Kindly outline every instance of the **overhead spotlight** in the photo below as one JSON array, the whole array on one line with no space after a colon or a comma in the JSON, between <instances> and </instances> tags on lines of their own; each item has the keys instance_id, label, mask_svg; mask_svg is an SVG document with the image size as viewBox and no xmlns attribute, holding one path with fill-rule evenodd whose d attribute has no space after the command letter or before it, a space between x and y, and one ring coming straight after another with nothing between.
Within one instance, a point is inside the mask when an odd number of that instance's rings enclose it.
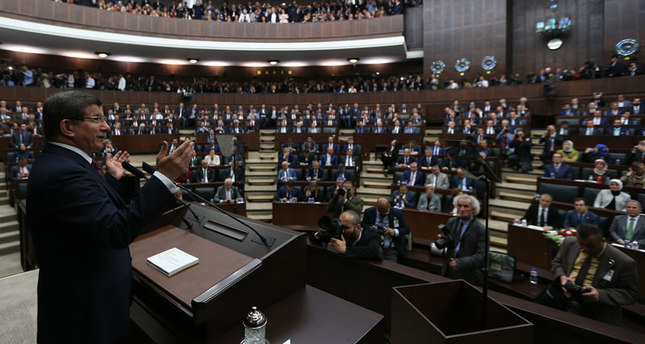
<instances>
[{"instance_id":1,"label":"overhead spotlight","mask_svg":"<svg viewBox=\"0 0 645 344\"><path fill-rule=\"evenodd\" d=\"M192 64L195 64L201 60L197 58L187 58L187 61Z\"/></svg>"},{"instance_id":2,"label":"overhead spotlight","mask_svg":"<svg viewBox=\"0 0 645 344\"><path fill-rule=\"evenodd\" d=\"M277 60L268 60L268 63L271 65L276 65L281 61Z\"/></svg>"},{"instance_id":3,"label":"overhead spotlight","mask_svg":"<svg viewBox=\"0 0 645 344\"><path fill-rule=\"evenodd\" d=\"M355 64L361 59L357 57L354 57L346 59L352 64Z\"/></svg>"},{"instance_id":4,"label":"overhead spotlight","mask_svg":"<svg viewBox=\"0 0 645 344\"><path fill-rule=\"evenodd\" d=\"M108 52L95 52L95 54L101 58L106 58L112 54Z\"/></svg>"}]
</instances>

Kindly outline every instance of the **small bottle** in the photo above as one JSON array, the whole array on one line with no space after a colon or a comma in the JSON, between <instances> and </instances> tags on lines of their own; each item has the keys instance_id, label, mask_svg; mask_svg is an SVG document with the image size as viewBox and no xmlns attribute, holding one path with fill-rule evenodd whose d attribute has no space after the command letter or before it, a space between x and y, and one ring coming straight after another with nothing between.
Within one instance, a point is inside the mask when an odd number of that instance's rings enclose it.
<instances>
[{"instance_id":1,"label":"small bottle","mask_svg":"<svg viewBox=\"0 0 645 344\"><path fill-rule=\"evenodd\" d=\"M593 175L589 175L588 180L590 182L594 181L593 180Z\"/></svg>"},{"instance_id":2,"label":"small bottle","mask_svg":"<svg viewBox=\"0 0 645 344\"><path fill-rule=\"evenodd\" d=\"M530 283L533 284L538 284L538 278L539 278L537 270L533 267L530 272Z\"/></svg>"},{"instance_id":3,"label":"small bottle","mask_svg":"<svg viewBox=\"0 0 645 344\"><path fill-rule=\"evenodd\" d=\"M309 197L308 199L309 203L314 203L314 197Z\"/></svg>"},{"instance_id":4,"label":"small bottle","mask_svg":"<svg viewBox=\"0 0 645 344\"><path fill-rule=\"evenodd\" d=\"M553 172L550 173L550 178L554 179L555 177L555 173Z\"/></svg>"},{"instance_id":5,"label":"small bottle","mask_svg":"<svg viewBox=\"0 0 645 344\"><path fill-rule=\"evenodd\" d=\"M631 249L635 250L639 250L639 245L637 241L635 239L631 244Z\"/></svg>"},{"instance_id":6,"label":"small bottle","mask_svg":"<svg viewBox=\"0 0 645 344\"><path fill-rule=\"evenodd\" d=\"M620 159L616 159L615 162L616 165L620 165L621 164L621 160Z\"/></svg>"},{"instance_id":7,"label":"small bottle","mask_svg":"<svg viewBox=\"0 0 645 344\"><path fill-rule=\"evenodd\" d=\"M245 337L241 344L264 344L267 342L265 337L267 320L266 316L260 311L256 307L252 307L252 308L248 313L243 322L244 329L244 333Z\"/></svg>"},{"instance_id":8,"label":"small bottle","mask_svg":"<svg viewBox=\"0 0 645 344\"><path fill-rule=\"evenodd\" d=\"M527 221L526 219L522 219L521 221L521 225L525 227L528 225Z\"/></svg>"},{"instance_id":9,"label":"small bottle","mask_svg":"<svg viewBox=\"0 0 645 344\"><path fill-rule=\"evenodd\" d=\"M609 185L611 178L610 177L606 177L605 181L607 185L608 183Z\"/></svg>"},{"instance_id":10,"label":"small bottle","mask_svg":"<svg viewBox=\"0 0 645 344\"><path fill-rule=\"evenodd\" d=\"M535 197L536 198L534 199L539 201L540 197L540 193L537 193Z\"/></svg>"}]
</instances>

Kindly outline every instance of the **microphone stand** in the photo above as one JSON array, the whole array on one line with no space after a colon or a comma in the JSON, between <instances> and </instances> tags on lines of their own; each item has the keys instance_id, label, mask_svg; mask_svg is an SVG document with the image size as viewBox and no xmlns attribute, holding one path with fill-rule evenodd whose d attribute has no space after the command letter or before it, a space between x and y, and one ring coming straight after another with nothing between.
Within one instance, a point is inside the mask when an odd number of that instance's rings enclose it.
<instances>
[{"instance_id":1,"label":"microphone stand","mask_svg":"<svg viewBox=\"0 0 645 344\"><path fill-rule=\"evenodd\" d=\"M183 190L187 192L192 196L198 199L213 208L224 214L235 221L254 232L258 236L262 242L266 247L270 247L273 245L268 243L267 239L256 230L246 223L243 222L239 219L223 209L189 189L180 184L176 184L176 186ZM154 167L144 161L142 165L143 170L152 175L155 171Z\"/></svg>"},{"instance_id":2,"label":"microphone stand","mask_svg":"<svg viewBox=\"0 0 645 344\"><path fill-rule=\"evenodd\" d=\"M477 159L482 163L484 172L479 178L481 180L485 182L484 199L485 231L485 250L483 271L482 300L482 325L485 330L487 327L487 313L488 277L488 257L490 249L490 244L489 211L489 199L491 180L500 184L501 180L495 173L488 164L485 159L478 155Z\"/></svg>"}]
</instances>

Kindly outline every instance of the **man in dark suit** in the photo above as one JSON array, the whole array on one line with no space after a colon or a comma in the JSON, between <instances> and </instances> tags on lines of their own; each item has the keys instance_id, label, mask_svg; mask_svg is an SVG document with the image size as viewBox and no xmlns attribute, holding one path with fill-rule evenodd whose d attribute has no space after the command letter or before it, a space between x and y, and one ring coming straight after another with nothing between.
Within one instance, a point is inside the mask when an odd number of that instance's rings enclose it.
<instances>
[{"instance_id":1,"label":"man in dark suit","mask_svg":"<svg viewBox=\"0 0 645 344\"><path fill-rule=\"evenodd\" d=\"M313 180L318 182L319 181L323 181L327 180L327 170L323 169L320 168L320 163L317 161L313 161L312 166L311 168L307 169L306 176L306 180L310 181Z\"/></svg>"},{"instance_id":2,"label":"man in dark suit","mask_svg":"<svg viewBox=\"0 0 645 344\"><path fill-rule=\"evenodd\" d=\"M618 77L622 76L625 72L625 65L621 63L619 59L617 54L615 54L611 56L610 60L610 64L608 67L608 76L611 77Z\"/></svg>"},{"instance_id":3,"label":"man in dark suit","mask_svg":"<svg viewBox=\"0 0 645 344\"><path fill-rule=\"evenodd\" d=\"M552 196L548 194L541 194L538 204L533 204L528 208L523 217L529 225L534 225L542 227L546 230L550 230L554 227L560 227L561 221L558 211L554 208L550 208L550 204L552 203Z\"/></svg>"},{"instance_id":4,"label":"man in dark suit","mask_svg":"<svg viewBox=\"0 0 645 344\"><path fill-rule=\"evenodd\" d=\"M557 133L554 125L548 125L545 133L539 140L540 143L544 143L543 151L539 158L545 163L550 160L552 155L555 151L557 146L561 146L564 140L561 136Z\"/></svg>"},{"instance_id":5,"label":"man in dark suit","mask_svg":"<svg viewBox=\"0 0 645 344\"><path fill-rule=\"evenodd\" d=\"M585 122L585 126L580 128L578 133L579 135L590 136L594 136L601 135L603 134L603 130L602 128L598 128L594 125L593 120L588 120Z\"/></svg>"},{"instance_id":6,"label":"man in dark suit","mask_svg":"<svg viewBox=\"0 0 645 344\"><path fill-rule=\"evenodd\" d=\"M275 200L279 202L296 202L298 198L299 188L295 187L293 181L289 181L286 185L281 186L275 196Z\"/></svg>"},{"instance_id":7,"label":"man in dark suit","mask_svg":"<svg viewBox=\"0 0 645 344\"><path fill-rule=\"evenodd\" d=\"M418 170L418 166L417 162L412 162L410 165L410 169L405 170L401 178L400 182L409 186L423 186L424 184L425 178L422 172Z\"/></svg>"},{"instance_id":8,"label":"man in dark suit","mask_svg":"<svg viewBox=\"0 0 645 344\"><path fill-rule=\"evenodd\" d=\"M33 145L33 137L31 132L27 131L27 125L23 123L20 127L19 131L13 133L12 135L10 144L17 149L19 149L21 144L24 144L27 149L30 149Z\"/></svg>"},{"instance_id":9,"label":"man in dark suit","mask_svg":"<svg viewBox=\"0 0 645 344\"><path fill-rule=\"evenodd\" d=\"M215 173L213 169L208 166L208 162L204 159L201 163L201 167L197 169L193 175L194 182L197 183L208 183L216 181Z\"/></svg>"},{"instance_id":10,"label":"man in dark suit","mask_svg":"<svg viewBox=\"0 0 645 344\"><path fill-rule=\"evenodd\" d=\"M391 198L390 202L391 206L398 209L409 208L416 208L416 192L408 191L408 187L404 184L399 185L399 190L394 191Z\"/></svg>"},{"instance_id":11,"label":"man in dark suit","mask_svg":"<svg viewBox=\"0 0 645 344\"><path fill-rule=\"evenodd\" d=\"M459 195L453 200L453 204L457 207L459 217L450 218L446 226L453 241L447 245L442 268L442 275L455 279L463 279L475 285L481 285L483 279L481 269L484 259L486 248L486 232L484 226L479 222L475 218L479 212L481 206L475 197L468 195Z\"/></svg>"},{"instance_id":12,"label":"man in dark suit","mask_svg":"<svg viewBox=\"0 0 645 344\"><path fill-rule=\"evenodd\" d=\"M568 164L562 162L564 157L559 153L553 153L552 158L552 163L545 166L544 169L544 177L549 178L560 179L573 180L571 168Z\"/></svg>"},{"instance_id":13,"label":"man in dark suit","mask_svg":"<svg viewBox=\"0 0 645 344\"><path fill-rule=\"evenodd\" d=\"M28 225L31 229L40 268L38 286L38 342L64 343L111 343L128 334L130 323L129 311L132 277L132 264L128 246L144 228L176 204L173 180L181 175L193 153L193 143L188 141L172 155L166 155L167 145L165 141L157 157L156 172L127 203L120 195L126 186L119 181L125 172L120 163L128 160L128 153L120 151L106 159L107 174L90 158L92 153L102 150L104 140L110 129L103 116L100 99L86 93L72 91L53 94L44 103L44 133L48 143L34 165L28 183Z\"/></svg>"},{"instance_id":14,"label":"man in dark suit","mask_svg":"<svg viewBox=\"0 0 645 344\"><path fill-rule=\"evenodd\" d=\"M552 262L551 270L553 279L561 288L550 288L551 291L557 293L556 298L564 301L564 309L573 313L596 319L602 322L617 325L622 322L622 306L636 303L638 299L636 261L605 242L600 228L590 224L583 224L577 228L577 237L566 237L557 255ZM567 293L564 287L568 282L585 288L581 294Z\"/></svg>"},{"instance_id":15,"label":"man in dark suit","mask_svg":"<svg viewBox=\"0 0 645 344\"><path fill-rule=\"evenodd\" d=\"M629 242L637 241L640 247L645 247L645 220L640 214L642 210L642 205L636 200L631 200L626 202L625 209L627 215L619 215L614 217L609 229L610 239L615 242L622 244Z\"/></svg>"},{"instance_id":16,"label":"man in dark suit","mask_svg":"<svg viewBox=\"0 0 645 344\"><path fill-rule=\"evenodd\" d=\"M344 255L349 258L366 259L379 260L383 259L383 250L381 246L381 238L377 233L366 228L362 228L360 221L360 214L352 210L347 210L340 214L339 219L343 227L341 239L331 238L328 246L331 250Z\"/></svg>"},{"instance_id":17,"label":"man in dark suit","mask_svg":"<svg viewBox=\"0 0 645 344\"><path fill-rule=\"evenodd\" d=\"M343 146L342 153L346 153L347 151L351 149L355 155L360 155L361 151L361 147L359 144L355 144L354 141L355 140L351 137L349 138L348 138L347 142L348 143Z\"/></svg>"},{"instance_id":18,"label":"man in dark suit","mask_svg":"<svg viewBox=\"0 0 645 344\"><path fill-rule=\"evenodd\" d=\"M23 157L18 160L18 164L13 166L10 172L9 178L9 182L16 180L23 179L27 179L30 173L31 173L32 165L27 163L27 158Z\"/></svg>"},{"instance_id":19,"label":"man in dark suit","mask_svg":"<svg viewBox=\"0 0 645 344\"><path fill-rule=\"evenodd\" d=\"M245 178L244 172L243 168L239 166L239 160L232 160L227 168L219 170L220 180L231 179L233 182L243 186L245 182L244 178Z\"/></svg>"},{"instance_id":20,"label":"man in dark suit","mask_svg":"<svg viewBox=\"0 0 645 344\"><path fill-rule=\"evenodd\" d=\"M329 136L328 138L328 142L324 144L321 145L321 147L320 151L323 152L328 152L328 149L331 147L334 153L339 153L339 145L335 143L334 142L334 138L333 136Z\"/></svg>"},{"instance_id":21,"label":"man in dark suit","mask_svg":"<svg viewBox=\"0 0 645 344\"><path fill-rule=\"evenodd\" d=\"M237 199L241 199L241 195L237 187L233 186L233 181L229 178L224 180L224 185L220 186L215 193L213 201L216 203L235 203Z\"/></svg>"},{"instance_id":22,"label":"man in dark suit","mask_svg":"<svg viewBox=\"0 0 645 344\"><path fill-rule=\"evenodd\" d=\"M333 148L331 147L327 147L325 144L326 150L326 154L322 155L320 161L322 166L334 166L338 165L338 158L334 152Z\"/></svg>"},{"instance_id":23,"label":"man in dark suit","mask_svg":"<svg viewBox=\"0 0 645 344\"><path fill-rule=\"evenodd\" d=\"M399 149L399 145L397 139L393 139L388 147L381 157L381 160L383 164L383 168L387 170L386 177L387 173L391 173L393 169L394 165L398 159Z\"/></svg>"},{"instance_id":24,"label":"man in dark suit","mask_svg":"<svg viewBox=\"0 0 645 344\"><path fill-rule=\"evenodd\" d=\"M641 99L639 98L634 98L632 102L632 104L630 108L629 107L629 112L634 115L645 114L645 107L641 105Z\"/></svg>"},{"instance_id":25,"label":"man in dark suit","mask_svg":"<svg viewBox=\"0 0 645 344\"><path fill-rule=\"evenodd\" d=\"M354 153L351 149L346 152L346 156L341 158L341 163L345 165L347 167L356 167L357 172L360 169L359 162L358 158L354 155Z\"/></svg>"},{"instance_id":26,"label":"man in dark suit","mask_svg":"<svg viewBox=\"0 0 645 344\"><path fill-rule=\"evenodd\" d=\"M465 191L473 190L474 186L474 178L466 176L465 170L462 168L458 168L456 175L452 176L451 183L451 188L459 188Z\"/></svg>"},{"instance_id":27,"label":"man in dark suit","mask_svg":"<svg viewBox=\"0 0 645 344\"><path fill-rule=\"evenodd\" d=\"M384 259L397 262L398 257L404 256L405 252L403 239L410 231L407 223L404 218L403 213L400 209L391 208L388 199L380 197L377 201L377 206L366 209L364 215L362 222L362 227L366 229L378 230L383 232L383 243Z\"/></svg>"},{"instance_id":28,"label":"man in dark suit","mask_svg":"<svg viewBox=\"0 0 645 344\"><path fill-rule=\"evenodd\" d=\"M353 182L350 180L345 180L342 184L342 188L336 189L332 192L332 195L326 208L327 212L334 214L334 217L338 217L343 211L351 210L360 213L363 208L364 202L362 198L356 194L356 189ZM338 190L345 190L341 191Z\"/></svg>"},{"instance_id":29,"label":"man in dark suit","mask_svg":"<svg viewBox=\"0 0 645 344\"><path fill-rule=\"evenodd\" d=\"M585 198L576 198L574 201L574 209L568 211L565 217L563 224L564 228L577 227L583 223L587 223L595 225L599 225L599 217L595 214L591 212Z\"/></svg>"},{"instance_id":30,"label":"man in dark suit","mask_svg":"<svg viewBox=\"0 0 645 344\"><path fill-rule=\"evenodd\" d=\"M431 147L426 147L425 152L424 150L424 155L419 161L419 165L422 171L426 172L430 171L432 166L438 164L438 159L433 155Z\"/></svg>"}]
</instances>

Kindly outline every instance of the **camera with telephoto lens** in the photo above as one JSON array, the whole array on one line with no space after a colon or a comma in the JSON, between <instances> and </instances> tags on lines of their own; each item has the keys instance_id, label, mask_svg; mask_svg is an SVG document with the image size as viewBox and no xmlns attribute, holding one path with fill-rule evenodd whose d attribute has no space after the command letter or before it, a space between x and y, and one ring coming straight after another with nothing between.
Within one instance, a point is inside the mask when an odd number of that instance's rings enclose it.
<instances>
[{"instance_id":1,"label":"camera with telephoto lens","mask_svg":"<svg viewBox=\"0 0 645 344\"><path fill-rule=\"evenodd\" d=\"M319 219L318 224L319 228L323 229L323 231L317 231L312 234L312 238L313 240L325 243L329 243L332 238L341 239L342 229L342 224L338 218L331 219L327 216L324 216Z\"/></svg>"},{"instance_id":2,"label":"camera with telephoto lens","mask_svg":"<svg viewBox=\"0 0 645 344\"><path fill-rule=\"evenodd\" d=\"M569 292L573 294L580 294L588 292L590 290L587 288L576 284L570 283L566 283L564 286L565 289Z\"/></svg>"},{"instance_id":3,"label":"camera with telephoto lens","mask_svg":"<svg viewBox=\"0 0 645 344\"><path fill-rule=\"evenodd\" d=\"M338 196L340 197L344 197L346 193L346 189L344 188L338 188L337 193Z\"/></svg>"},{"instance_id":4,"label":"camera with telephoto lens","mask_svg":"<svg viewBox=\"0 0 645 344\"><path fill-rule=\"evenodd\" d=\"M454 245L454 239L450 233L449 229L448 228L445 224L438 225L438 229L441 230L442 234L440 238L434 242L435 246L440 250Z\"/></svg>"},{"instance_id":5,"label":"camera with telephoto lens","mask_svg":"<svg viewBox=\"0 0 645 344\"><path fill-rule=\"evenodd\" d=\"M387 229L385 227L378 225L376 225L376 228L372 230L379 235L384 235Z\"/></svg>"}]
</instances>

